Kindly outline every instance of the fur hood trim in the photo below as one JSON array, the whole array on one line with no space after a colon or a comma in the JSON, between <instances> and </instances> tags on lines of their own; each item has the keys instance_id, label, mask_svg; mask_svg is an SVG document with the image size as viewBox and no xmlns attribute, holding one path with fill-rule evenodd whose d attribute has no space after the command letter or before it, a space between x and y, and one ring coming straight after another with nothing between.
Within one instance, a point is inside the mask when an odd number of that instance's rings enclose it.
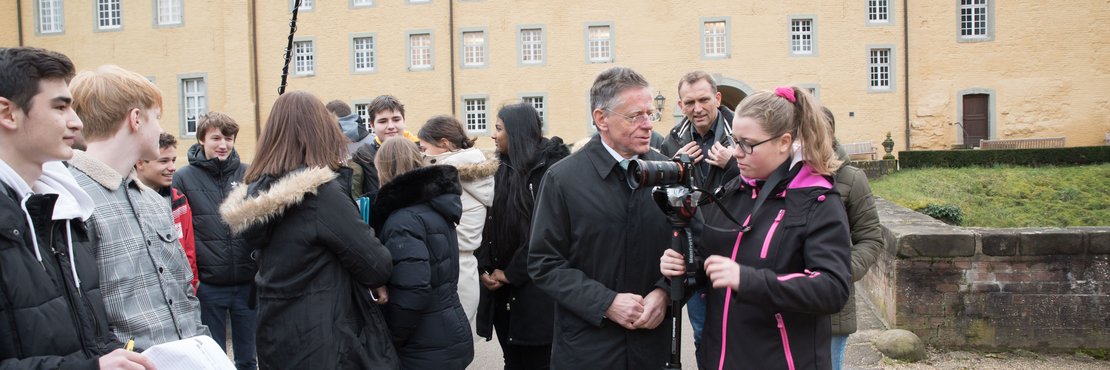
<instances>
[{"instance_id":1,"label":"fur hood trim","mask_svg":"<svg viewBox=\"0 0 1110 370\"><path fill-rule=\"evenodd\" d=\"M382 186L376 198L372 203L372 213L371 224L378 230L392 212L409 206L432 201L442 195L451 194L458 196L462 194L457 168L449 165L434 165L415 169L400 175ZM459 214L452 217L444 216L457 222ZM461 215L461 204L457 204L458 211Z\"/></svg>"},{"instance_id":2,"label":"fur hood trim","mask_svg":"<svg viewBox=\"0 0 1110 370\"><path fill-rule=\"evenodd\" d=\"M470 148L447 152L436 155L426 155L424 161L425 165L451 165L458 169L460 181L464 183L482 180L493 176L496 172L499 162L495 154L476 148Z\"/></svg>"},{"instance_id":3,"label":"fur hood trim","mask_svg":"<svg viewBox=\"0 0 1110 370\"><path fill-rule=\"evenodd\" d=\"M316 167L287 174L275 182L267 189L254 196L247 196L248 186L238 186L230 193L225 201L220 207L220 213L225 222L230 226L232 233L238 235L251 228L266 224L284 213L286 209L301 203L306 194L316 194L321 186L337 178L338 174L330 169L322 167Z\"/></svg>"},{"instance_id":4,"label":"fur hood trim","mask_svg":"<svg viewBox=\"0 0 1110 370\"><path fill-rule=\"evenodd\" d=\"M465 182L475 181L487 178L495 175L500 162L497 158L494 158L487 154L486 158L483 162L456 166L457 167L459 174L460 181Z\"/></svg>"}]
</instances>

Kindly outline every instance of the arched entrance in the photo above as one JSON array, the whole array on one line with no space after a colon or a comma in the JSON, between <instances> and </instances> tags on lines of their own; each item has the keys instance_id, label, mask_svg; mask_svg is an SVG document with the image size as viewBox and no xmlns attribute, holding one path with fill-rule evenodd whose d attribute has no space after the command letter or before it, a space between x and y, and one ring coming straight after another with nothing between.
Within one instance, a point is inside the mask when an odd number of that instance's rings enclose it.
<instances>
[{"instance_id":1,"label":"arched entrance","mask_svg":"<svg viewBox=\"0 0 1110 370\"><path fill-rule=\"evenodd\" d=\"M722 96L722 105L733 111L739 103L754 91L745 83L741 81L723 76L719 74L714 74L713 77L717 81L718 89Z\"/></svg>"},{"instance_id":2,"label":"arched entrance","mask_svg":"<svg viewBox=\"0 0 1110 370\"><path fill-rule=\"evenodd\" d=\"M747 94L736 87L719 85L718 90L722 96L722 105L734 111L740 101L747 97Z\"/></svg>"}]
</instances>

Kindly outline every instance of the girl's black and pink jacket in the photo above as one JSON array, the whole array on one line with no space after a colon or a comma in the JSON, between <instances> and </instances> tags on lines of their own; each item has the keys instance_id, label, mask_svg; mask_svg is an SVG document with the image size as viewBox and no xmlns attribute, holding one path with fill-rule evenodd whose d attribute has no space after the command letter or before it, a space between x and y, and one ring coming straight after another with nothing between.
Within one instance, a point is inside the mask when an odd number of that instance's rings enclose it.
<instances>
[{"instance_id":1,"label":"girl's black and pink jacket","mask_svg":"<svg viewBox=\"0 0 1110 370\"><path fill-rule=\"evenodd\" d=\"M723 215L721 209L713 204L700 207L705 224L701 227L699 248L702 256L716 255L729 257L741 264L739 290L708 288L706 320L699 353L702 365L712 369L830 369L830 315L840 311L848 299L850 279L849 256L851 241L844 207L831 179L813 172L809 165L799 162L776 186L755 215L749 216L763 183L741 177L727 184L721 202L735 219L752 228L744 233ZM708 284L702 273L701 283Z\"/></svg>"}]
</instances>

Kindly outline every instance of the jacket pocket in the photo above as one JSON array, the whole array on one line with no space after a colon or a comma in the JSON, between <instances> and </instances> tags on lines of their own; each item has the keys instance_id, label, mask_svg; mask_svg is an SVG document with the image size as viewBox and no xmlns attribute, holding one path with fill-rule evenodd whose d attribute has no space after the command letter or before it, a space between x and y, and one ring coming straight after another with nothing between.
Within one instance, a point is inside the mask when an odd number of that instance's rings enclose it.
<instances>
[{"instance_id":1,"label":"jacket pocket","mask_svg":"<svg viewBox=\"0 0 1110 370\"><path fill-rule=\"evenodd\" d=\"M174 225L170 225L169 227L160 227L156 228L159 238L163 242L167 244L171 244L177 241L180 233L179 228Z\"/></svg>"},{"instance_id":2,"label":"jacket pocket","mask_svg":"<svg viewBox=\"0 0 1110 370\"><path fill-rule=\"evenodd\" d=\"M788 333L783 317L781 313L776 313L775 315L776 321L780 334L785 358L788 369L793 370L795 369L789 342Z\"/></svg>"},{"instance_id":3,"label":"jacket pocket","mask_svg":"<svg viewBox=\"0 0 1110 370\"><path fill-rule=\"evenodd\" d=\"M769 229L765 237L765 239L762 245L760 256L761 259L766 259L769 248L772 240L778 227L782 221L785 214L785 209L780 209L777 215Z\"/></svg>"}]
</instances>

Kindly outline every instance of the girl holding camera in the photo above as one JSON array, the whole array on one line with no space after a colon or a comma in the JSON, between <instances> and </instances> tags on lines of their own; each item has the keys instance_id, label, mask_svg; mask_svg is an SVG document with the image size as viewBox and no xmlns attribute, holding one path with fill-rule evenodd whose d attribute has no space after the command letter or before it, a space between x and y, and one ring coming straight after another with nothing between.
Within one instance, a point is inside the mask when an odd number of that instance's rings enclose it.
<instances>
[{"instance_id":1,"label":"girl holding camera","mask_svg":"<svg viewBox=\"0 0 1110 370\"><path fill-rule=\"evenodd\" d=\"M725 185L720 201L724 207L713 204L702 207L704 226L698 243L700 255L704 260L697 281L711 287L706 296L706 321L699 353L700 363L716 369L760 368L765 369L826 369L831 367L829 315L840 311L848 297L850 236L843 204L833 186L832 174L841 164L834 153L829 125L808 93L795 87L781 87L771 91L759 92L743 100L737 108L733 124L734 153L742 176ZM679 253L668 249L661 258L660 268L663 275L671 278L684 275L687 267Z\"/></svg>"}]
</instances>

